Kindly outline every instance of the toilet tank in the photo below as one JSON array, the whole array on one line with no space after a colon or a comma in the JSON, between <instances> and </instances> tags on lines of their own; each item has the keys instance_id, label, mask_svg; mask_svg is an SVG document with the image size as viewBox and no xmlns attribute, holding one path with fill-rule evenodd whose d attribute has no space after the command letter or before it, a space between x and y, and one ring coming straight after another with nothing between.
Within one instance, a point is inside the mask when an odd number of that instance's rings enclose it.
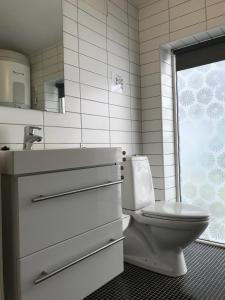
<instances>
[{"instance_id":1,"label":"toilet tank","mask_svg":"<svg viewBox=\"0 0 225 300\"><path fill-rule=\"evenodd\" d=\"M132 157L127 157L127 161L123 162L123 167L122 174L124 177L124 181L122 185L122 205L124 209L133 210L138 210L143 208L149 205L154 202L155 202L155 198L153 185L151 172L149 162L147 156L130 156Z\"/></svg>"},{"instance_id":2,"label":"toilet tank","mask_svg":"<svg viewBox=\"0 0 225 300\"><path fill-rule=\"evenodd\" d=\"M0 105L7 106L23 108L30 108L31 101L30 100L30 68L28 59L24 55L17 52L8 50L0 49Z\"/></svg>"}]
</instances>

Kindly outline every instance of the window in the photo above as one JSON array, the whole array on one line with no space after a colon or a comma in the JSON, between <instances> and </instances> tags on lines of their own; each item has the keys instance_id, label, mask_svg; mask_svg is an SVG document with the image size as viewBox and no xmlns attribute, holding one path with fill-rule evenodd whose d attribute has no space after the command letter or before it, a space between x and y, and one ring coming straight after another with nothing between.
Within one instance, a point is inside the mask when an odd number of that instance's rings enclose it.
<instances>
[{"instance_id":1,"label":"window","mask_svg":"<svg viewBox=\"0 0 225 300\"><path fill-rule=\"evenodd\" d=\"M223 39L218 40L209 42L175 51L176 59L177 91L177 115L179 138L179 177L181 201L185 203L195 205L209 210L211 215L210 225L200 238L215 242L225 243L225 44Z\"/></svg>"}]
</instances>

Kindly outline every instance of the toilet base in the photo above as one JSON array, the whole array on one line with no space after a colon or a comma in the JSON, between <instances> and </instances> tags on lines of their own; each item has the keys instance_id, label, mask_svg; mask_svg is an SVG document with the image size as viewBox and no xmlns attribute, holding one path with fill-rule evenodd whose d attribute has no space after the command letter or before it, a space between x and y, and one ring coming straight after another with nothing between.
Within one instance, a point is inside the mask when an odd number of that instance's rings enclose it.
<instances>
[{"instance_id":1,"label":"toilet base","mask_svg":"<svg viewBox=\"0 0 225 300\"><path fill-rule=\"evenodd\" d=\"M146 257L139 257L127 255L125 253L124 258L125 262L129 263L134 265L160 274L172 277L177 277L185 275L187 273L187 269L186 264L184 258L183 251L180 252L180 253L173 255L173 257L161 259L161 257L157 256L154 257L154 255Z\"/></svg>"},{"instance_id":2,"label":"toilet base","mask_svg":"<svg viewBox=\"0 0 225 300\"><path fill-rule=\"evenodd\" d=\"M168 229L159 227L154 227L144 223L140 223L132 218L130 225L124 233L125 238L124 243L124 258L126 262L136 265L154 272L173 277L176 277L184 275L187 273L187 269L182 248L178 246L173 241L171 244L171 239L173 236Z\"/></svg>"}]
</instances>

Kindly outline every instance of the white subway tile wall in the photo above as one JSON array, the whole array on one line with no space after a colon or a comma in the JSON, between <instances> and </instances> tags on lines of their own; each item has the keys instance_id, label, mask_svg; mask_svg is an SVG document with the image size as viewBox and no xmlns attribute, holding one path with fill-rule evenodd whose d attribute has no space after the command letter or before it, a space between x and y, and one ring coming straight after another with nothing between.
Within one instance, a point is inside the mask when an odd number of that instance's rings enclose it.
<instances>
[{"instance_id":1,"label":"white subway tile wall","mask_svg":"<svg viewBox=\"0 0 225 300\"><path fill-rule=\"evenodd\" d=\"M143 153L148 155L152 171L155 189L156 199L161 200L176 201L175 160L173 108L174 100L172 87L173 85L171 55L171 48L181 47L184 46L225 34L225 0L150 0L143 1L139 13L140 53L141 77L142 115L142 131Z\"/></svg>"},{"instance_id":2,"label":"white subway tile wall","mask_svg":"<svg viewBox=\"0 0 225 300\"><path fill-rule=\"evenodd\" d=\"M95 145L120 146L130 154L142 154L141 125L140 75L138 17L138 10L126 0L120 1L116 0L110 1L101 0L100 7L98 1L84 1L78 0L77 4L69 2L69 5L73 5L72 11L76 10L77 16L71 16L71 11L64 10L64 35L73 35L74 43L70 43L64 44L65 50L74 51L65 57L66 82L69 81L69 89L66 88L66 93L70 96L69 100L66 96L66 105L68 100L71 108L72 96L75 102L80 98L80 142L81 146L87 147ZM123 77L124 81L124 89L123 93L118 93L112 90L112 78L115 74ZM79 86L80 94L76 96L76 84ZM68 6L67 0L64 0L64 7ZM75 49L75 42L76 40L79 48ZM79 72L79 80L74 79ZM72 20L78 20L71 25ZM71 94L71 90L74 90L74 95ZM74 58L78 56L78 61ZM77 64L73 65L76 60Z\"/></svg>"},{"instance_id":3,"label":"white subway tile wall","mask_svg":"<svg viewBox=\"0 0 225 300\"><path fill-rule=\"evenodd\" d=\"M64 63L66 115L30 110L23 110L1 107L0 112L0 145L8 145L12 149L21 149L23 141L23 127L30 124L37 125L43 129L41 133L44 138L41 144L35 145L35 149L45 149L79 147L101 147L120 146L130 154L142 154L141 125L140 73L139 48L138 10L126 0L63 0L63 46L57 48L61 58L64 51ZM124 93L118 93L111 90L112 78L115 74L124 77ZM48 52L52 62L57 55L52 48L53 53ZM36 66L38 57L34 56L31 63Z\"/></svg>"}]
</instances>

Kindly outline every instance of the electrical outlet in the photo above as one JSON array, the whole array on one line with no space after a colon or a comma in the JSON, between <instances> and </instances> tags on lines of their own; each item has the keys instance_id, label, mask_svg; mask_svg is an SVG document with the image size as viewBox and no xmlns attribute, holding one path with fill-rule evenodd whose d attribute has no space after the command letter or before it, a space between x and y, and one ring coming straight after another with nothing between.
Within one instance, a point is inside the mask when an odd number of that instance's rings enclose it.
<instances>
[{"instance_id":1,"label":"electrical outlet","mask_svg":"<svg viewBox=\"0 0 225 300\"><path fill-rule=\"evenodd\" d=\"M124 87L124 80L122 76L117 74L112 74L112 83L111 87L112 91L120 93L123 93Z\"/></svg>"}]
</instances>

